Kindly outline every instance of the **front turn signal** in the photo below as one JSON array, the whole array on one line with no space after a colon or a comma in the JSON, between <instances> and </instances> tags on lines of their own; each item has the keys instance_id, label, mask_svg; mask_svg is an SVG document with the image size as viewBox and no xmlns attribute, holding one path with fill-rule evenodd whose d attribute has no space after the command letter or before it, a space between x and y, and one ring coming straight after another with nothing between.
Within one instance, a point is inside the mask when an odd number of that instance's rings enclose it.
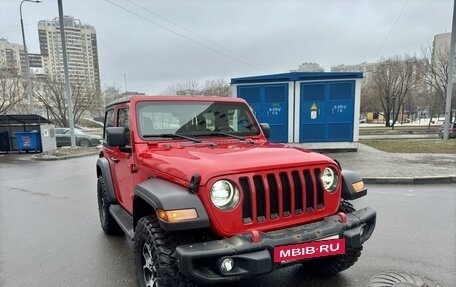
<instances>
[{"instance_id":1,"label":"front turn signal","mask_svg":"<svg viewBox=\"0 0 456 287\"><path fill-rule=\"evenodd\" d=\"M362 180L357 182L356 182L352 184L352 186L355 192L360 192L364 190L365 189L365 185L363 181Z\"/></svg>"},{"instance_id":2,"label":"front turn signal","mask_svg":"<svg viewBox=\"0 0 456 287\"><path fill-rule=\"evenodd\" d=\"M160 220L165 221L165 222L174 223L188 220L197 219L198 215L195 209L189 209L171 210L167 210L157 209L156 213Z\"/></svg>"}]
</instances>

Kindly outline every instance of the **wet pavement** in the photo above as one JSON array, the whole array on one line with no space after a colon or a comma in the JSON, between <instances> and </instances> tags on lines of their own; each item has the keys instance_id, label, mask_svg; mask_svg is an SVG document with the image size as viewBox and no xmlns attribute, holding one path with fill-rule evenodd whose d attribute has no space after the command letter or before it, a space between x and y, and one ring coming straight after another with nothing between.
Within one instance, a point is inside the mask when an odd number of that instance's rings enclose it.
<instances>
[{"instance_id":1,"label":"wet pavement","mask_svg":"<svg viewBox=\"0 0 456 287\"><path fill-rule=\"evenodd\" d=\"M104 235L99 225L96 195L95 163L98 156L46 162L31 160L31 154L0 155L0 248L0 286L137 286L133 264L133 245L124 237L112 237ZM453 220L456 216L456 184L394 185L370 185L368 195L354 202L357 207L369 206L378 211L377 227L372 238L366 244L360 260L354 267L332 278L315 278L308 275L298 266L287 268L274 273L225 286L301 286L362 287L369 286L373 277L390 272L406 273L447 287L456 286L455 270L456 246L456 227ZM456 156L450 155L403 154L389 154L361 145L358 152L338 153L329 154L341 162L342 166L358 171L365 177L377 178L420 177L451 175L456 163Z\"/></svg>"},{"instance_id":2,"label":"wet pavement","mask_svg":"<svg viewBox=\"0 0 456 287\"><path fill-rule=\"evenodd\" d=\"M386 183L399 184L442 183L456 183L456 154L437 154L415 153L392 153L384 152L366 145L359 144L358 150L349 152L322 152L339 161L344 169L349 169L358 172L367 183L375 183L382 184ZM0 163L3 161L9 161L24 162L30 160L33 154L0 154ZM83 156L92 156L93 154L81 155Z\"/></svg>"},{"instance_id":3,"label":"wet pavement","mask_svg":"<svg viewBox=\"0 0 456 287\"><path fill-rule=\"evenodd\" d=\"M32 161L27 155L2 156L0 165L0 287L29 286L136 286L136 277L134 269L133 244L124 236L117 237L104 235L99 223L97 205L95 168L96 156L59 161ZM456 268L456 227L453 220L456 215L456 184L426 184L422 185L369 185L368 195L354 202L357 208L369 206L378 212L377 226L371 239L365 244L363 253L356 265L336 276L328 278L312 277L300 266L285 268L273 273L222 286L228 287L240 286L353 287L373 286L371 279L397 272L401 274L412 274L416 280L424 280L448 287L456 286L456 278L454 272ZM405 283L395 286L415 286Z\"/></svg>"},{"instance_id":4,"label":"wet pavement","mask_svg":"<svg viewBox=\"0 0 456 287\"><path fill-rule=\"evenodd\" d=\"M346 152L342 153L336 152L326 154L338 160L344 168L356 171L369 183L401 183L406 184L421 183L452 182L456 183L456 154L437 154L415 153L392 153L384 152L366 145L360 144L357 152Z\"/></svg>"}]
</instances>

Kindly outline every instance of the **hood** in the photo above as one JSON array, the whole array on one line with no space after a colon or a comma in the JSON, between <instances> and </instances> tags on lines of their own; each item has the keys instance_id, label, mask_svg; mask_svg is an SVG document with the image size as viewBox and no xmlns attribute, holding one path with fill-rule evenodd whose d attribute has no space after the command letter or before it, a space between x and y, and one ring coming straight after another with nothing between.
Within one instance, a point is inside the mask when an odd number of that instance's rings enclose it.
<instances>
[{"instance_id":1,"label":"hood","mask_svg":"<svg viewBox=\"0 0 456 287\"><path fill-rule=\"evenodd\" d=\"M214 177L225 175L285 168L299 166L307 166L324 163L336 164L332 159L324 155L300 148L288 146L281 144L272 144L268 143L260 144L242 143L228 144L230 143L213 145L192 143L186 144L183 143L179 144L160 144L153 146L144 147L138 154L138 164L146 166L149 169L177 178L186 182L189 182L192 176L197 174L201 176L201 185L205 185L208 180Z\"/></svg>"}]
</instances>

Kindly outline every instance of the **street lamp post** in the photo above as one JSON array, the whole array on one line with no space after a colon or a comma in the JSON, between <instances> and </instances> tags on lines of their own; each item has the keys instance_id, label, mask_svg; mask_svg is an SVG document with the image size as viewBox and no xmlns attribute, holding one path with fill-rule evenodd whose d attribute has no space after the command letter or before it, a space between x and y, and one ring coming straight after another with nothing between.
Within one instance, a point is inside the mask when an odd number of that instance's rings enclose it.
<instances>
[{"instance_id":1,"label":"street lamp post","mask_svg":"<svg viewBox=\"0 0 456 287\"><path fill-rule=\"evenodd\" d=\"M27 49L26 44L24 29L22 13L22 4L25 2L39 3L42 1L38 0L22 0L20 4L20 18L22 34L22 38L23 42L25 57L25 67L26 71L25 71L27 82L28 99L28 103L29 105L28 110L30 114L34 114L34 109L32 91L30 72L29 61L28 53Z\"/></svg>"}]
</instances>

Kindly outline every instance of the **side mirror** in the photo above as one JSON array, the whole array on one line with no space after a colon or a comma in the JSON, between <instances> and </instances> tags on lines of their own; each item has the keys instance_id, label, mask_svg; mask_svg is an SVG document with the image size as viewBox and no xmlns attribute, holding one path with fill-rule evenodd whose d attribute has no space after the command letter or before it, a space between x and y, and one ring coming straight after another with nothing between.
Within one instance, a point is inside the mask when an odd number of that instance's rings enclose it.
<instances>
[{"instance_id":1,"label":"side mirror","mask_svg":"<svg viewBox=\"0 0 456 287\"><path fill-rule=\"evenodd\" d=\"M106 128L106 141L108 146L113 147L123 147L127 145L125 134L125 128L123 127L110 127Z\"/></svg>"},{"instance_id":2,"label":"side mirror","mask_svg":"<svg viewBox=\"0 0 456 287\"><path fill-rule=\"evenodd\" d=\"M270 127L268 123L260 123L260 126L266 138L269 139L270 137Z\"/></svg>"}]
</instances>

